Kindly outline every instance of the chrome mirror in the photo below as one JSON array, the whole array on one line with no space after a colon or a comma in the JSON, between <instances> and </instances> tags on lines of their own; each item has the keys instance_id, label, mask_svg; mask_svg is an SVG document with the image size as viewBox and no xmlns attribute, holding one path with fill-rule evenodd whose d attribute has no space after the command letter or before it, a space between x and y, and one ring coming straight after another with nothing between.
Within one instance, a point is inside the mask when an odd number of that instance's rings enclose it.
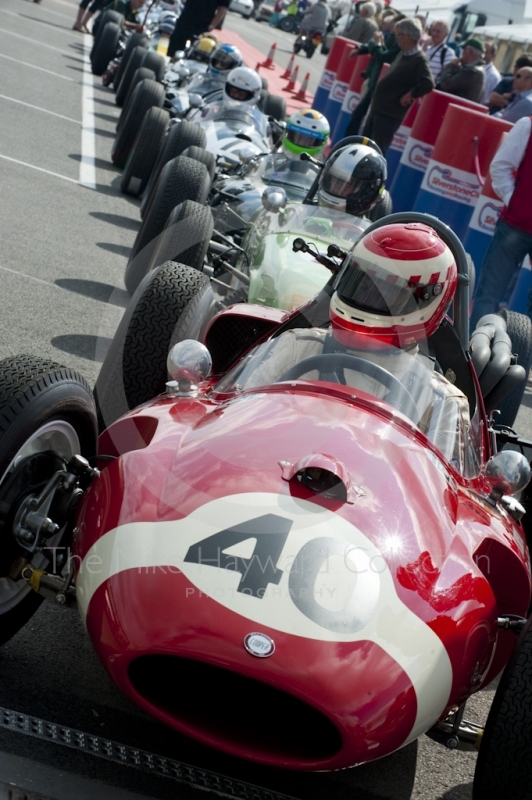
<instances>
[{"instance_id":1,"label":"chrome mirror","mask_svg":"<svg viewBox=\"0 0 532 800\"><path fill-rule=\"evenodd\" d=\"M167 359L167 370L173 380L166 384L168 393L180 396L195 396L198 392L198 385L210 376L212 368L212 358L207 348L197 340L188 339L177 343L171 350Z\"/></svg>"},{"instance_id":2,"label":"chrome mirror","mask_svg":"<svg viewBox=\"0 0 532 800\"><path fill-rule=\"evenodd\" d=\"M532 474L529 462L524 455L516 451L504 450L494 455L488 460L484 472L484 477L491 489L490 498L497 503L503 495L513 495L526 487L530 480Z\"/></svg>"},{"instance_id":3,"label":"chrome mirror","mask_svg":"<svg viewBox=\"0 0 532 800\"><path fill-rule=\"evenodd\" d=\"M279 187L269 186L264 191L262 195L262 204L265 209L270 212L277 213L286 207L287 203L287 196L285 190Z\"/></svg>"}]
</instances>

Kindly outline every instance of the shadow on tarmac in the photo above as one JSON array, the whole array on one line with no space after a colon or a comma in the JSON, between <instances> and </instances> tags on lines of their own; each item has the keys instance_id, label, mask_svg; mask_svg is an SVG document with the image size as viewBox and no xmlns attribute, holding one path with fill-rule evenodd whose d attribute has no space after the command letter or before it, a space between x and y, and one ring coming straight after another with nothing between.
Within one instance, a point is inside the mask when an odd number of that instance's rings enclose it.
<instances>
[{"instance_id":1,"label":"shadow on tarmac","mask_svg":"<svg viewBox=\"0 0 532 800\"><path fill-rule=\"evenodd\" d=\"M50 343L57 349L88 360L102 362L111 343L111 338L100 336L81 334L68 334L52 338Z\"/></svg>"},{"instance_id":2,"label":"shadow on tarmac","mask_svg":"<svg viewBox=\"0 0 532 800\"><path fill-rule=\"evenodd\" d=\"M140 227L140 220L136 220L131 218L120 215L94 211L88 213L93 217L102 221L137 232ZM115 190L111 193L115 194Z\"/></svg>"},{"instance_id":3,"label":"shadow on tarmac","mask_svg":"<svg viewBox=\"0 0 532 800\"><path fill-rule=\"evenodd\" d=\"M129 294L124 289L97 281L82 279L57 279L54 283L60 288L102 302L125 308L130 300ZM129 248L124 249L129 250Z\"/></svg>"}]
</instances>

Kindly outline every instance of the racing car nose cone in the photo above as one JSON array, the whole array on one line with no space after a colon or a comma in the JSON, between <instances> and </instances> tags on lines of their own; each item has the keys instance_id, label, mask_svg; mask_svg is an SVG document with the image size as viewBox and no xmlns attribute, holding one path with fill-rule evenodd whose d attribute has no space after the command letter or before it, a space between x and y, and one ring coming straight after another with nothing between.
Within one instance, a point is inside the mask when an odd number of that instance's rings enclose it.
<instances>
[{"instance_id":1,"label":"racing car nose cone","mask_svg":"<svg viewBox=\"0 0 532 800\"><path fill-rule=\"evenodd\" d=\"M275 645L273 640L265 634L258 632L253 632L246 635L244 639L244 646L249 653L257 657L264 658L272 655L275 650Z\"/></svg>"}]
</instances>

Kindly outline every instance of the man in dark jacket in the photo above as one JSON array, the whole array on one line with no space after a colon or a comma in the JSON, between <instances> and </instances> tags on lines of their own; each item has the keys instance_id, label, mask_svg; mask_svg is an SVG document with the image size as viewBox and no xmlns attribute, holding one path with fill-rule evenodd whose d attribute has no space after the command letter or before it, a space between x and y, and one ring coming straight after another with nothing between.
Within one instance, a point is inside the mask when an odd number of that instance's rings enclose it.
<instances>
[{"instance_id":1,"label":"man in dark jacket","mask_svg":"<svg viewBox=\"0 0 532 800\"><path fill-rule=\"evenodd\" d=\"M406 17L395 25L395 35L400 52L391 65L388 71L376 85L368 117L363 131L364 135L374 140L385 154L410 106L415 99L429 93L434 87L434 83L428 62L418 43L422 33L418 20Z\"/></svg>"},{"instance_id":2,"label":"man in dark jacket","mask_svg":"<svg viewBox=\"0 0 532 800\"><path fill-rule=\"evenodd\" d=\"M176 51L184 49L187 41L204 32L210 31L219 26L224 17L231 0L187 0L169 41L168 56L172 58Z\"/></svg>"},{"instance_id":3,"label":"man in dark jacket","mask_svg":"<svg viewBox=\"0 0 532 800\"><path fill-rule=\"evenodd\" d=\"M451 61L441 72L438 84L442 91L479 103L481 102L485 79L484 66L484 43L478 39L470 38L464 44L461 58Z\"/></svg>"}]
</instances>

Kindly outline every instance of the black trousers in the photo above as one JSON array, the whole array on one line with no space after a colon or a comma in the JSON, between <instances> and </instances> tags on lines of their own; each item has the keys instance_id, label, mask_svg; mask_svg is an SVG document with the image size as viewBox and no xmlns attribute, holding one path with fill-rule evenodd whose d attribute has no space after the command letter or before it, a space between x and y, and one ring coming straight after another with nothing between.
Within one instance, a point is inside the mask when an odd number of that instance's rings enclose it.
<instances>
[{"instance_id":1,"label":"black trousers","mask_svg":"<svg viewBox=\"0 0 532 800\"><path fill-rule=\"evenodd\" d=\"M353 136L359 133L360 126L369 108L373 94L373 91L368 91L355 108L348 123L344 136Z\"/></svg>"},{"instance_id":2,"label":"black trousers","mask_svg":"<svg viewBox=\"0 0 532 800\"><path fill-rule=\"evenodd\" d=\"M191 21L189 22L182 22L178 19L175 29L170 38L167 54L169 57L173 57L178 50L184 50L187 41L192 39L199 34L204 32L206 26L202 25L199 26Z\"/></svg>"},{"instance_id":3,"label":"black trousers","mask_svg":"<svg viewBox=\"0 0 532 800\"><path fill-rule=\"evenodd\" d=\"M363 135L375 141L382 151L384 155L392 142L395 133L401 125L401 121L387 116L370 111L364 127Z\"/></svg>"}]
</instances>

